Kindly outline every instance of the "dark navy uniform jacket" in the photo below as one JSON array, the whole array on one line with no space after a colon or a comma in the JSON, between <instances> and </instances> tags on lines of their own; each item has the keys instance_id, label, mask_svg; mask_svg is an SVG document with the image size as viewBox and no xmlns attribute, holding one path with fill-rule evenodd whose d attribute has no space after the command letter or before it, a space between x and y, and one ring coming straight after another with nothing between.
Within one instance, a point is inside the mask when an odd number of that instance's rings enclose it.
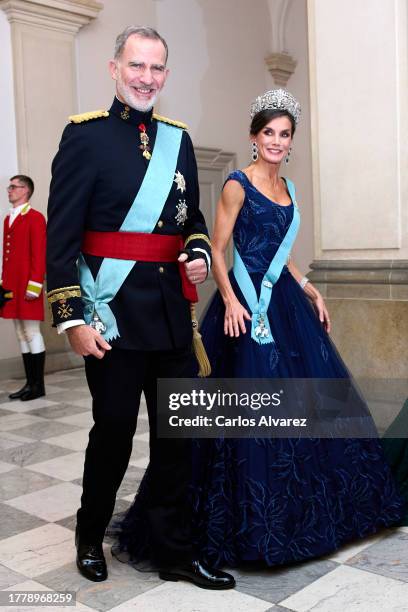
<instances>
[{"instance_id":1,"label":"dark navy uniform jacket","mask_svg":"<svg viewBox=\"0 0 408 612\"><path fill-rule=\"evenodd\" d=\"M125 107L116 97L108 115L70 124L65 128L58 152L53 162L48 211L47 276L48 299L52 309L54 325L76 319L83 319L83 304L80 295L77 266L84 230L104 232L118 231L130 208L142 182L149 162L142 156L139 125L143 122L150 140L149 147L153 153L158 121L150 113L144 113ZM192 341L192 330L189 303L183 296L177 263L137 262L110 305L116 318L120 336L110 343L120 348L142 350L162 350L187 347ZM191 140L187 132L183 131L176 169L185 179L185 192L180 191L180 181L173 184L154 233L170 235L181 234L184 239L197 234L201 235L191 240L187 248L200 248L210 254L208 233L203 216L199 209L199 190L196 161ZM85 259L95 279L102 261L101 257L86 255ZM184 223L178 212L187 204L187 217ZM84 118L77 115L75 121Z\"/></svg>"}]
</instances>

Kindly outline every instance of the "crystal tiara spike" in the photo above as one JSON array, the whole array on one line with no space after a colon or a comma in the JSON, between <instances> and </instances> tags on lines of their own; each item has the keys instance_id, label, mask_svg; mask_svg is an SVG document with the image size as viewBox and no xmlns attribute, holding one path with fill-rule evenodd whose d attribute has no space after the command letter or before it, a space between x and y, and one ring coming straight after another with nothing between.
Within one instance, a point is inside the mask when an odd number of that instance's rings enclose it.
<instances>
[{"instance_id":1,"label":"crystal tiara spike","mask_svg":"<svg viewBox=\"0 0 408 612\"><path fill-rule=\"evenodd\" d=\"M269 90L261 96L258 96L251 105L250 111L251 119L258 113L264 110L285 110L292 116L296 124L299 122L301 112L301 108L299 103L292 94L285 90L280 88L280 89Z\"/></svg>"}]
</instances>

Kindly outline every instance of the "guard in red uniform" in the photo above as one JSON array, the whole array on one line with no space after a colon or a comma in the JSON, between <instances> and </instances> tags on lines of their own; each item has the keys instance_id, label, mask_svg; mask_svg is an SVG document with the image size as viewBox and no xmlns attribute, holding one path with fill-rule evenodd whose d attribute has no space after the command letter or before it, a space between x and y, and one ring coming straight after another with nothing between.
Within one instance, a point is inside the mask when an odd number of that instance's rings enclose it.
<instances>
[{"instance_id":1,"label":"guard in red uniform","mask_svg":"<svg viewBox=\"0 0 408 612\"><path fill-rule=\"evenodd\" d=\"M0 317L14 320L17 337L20 344L26 376L26 384L18 391L9 395L10 399L31 400L45 395L44 377L45 348L39 322L44 320L43 286L45 270L46 234L46 221L41 213L31 208L29 200L34 190L34 183L30 177L23 175L17 175L11 178L8 188L8 198L12 207L4 222L2 276L1 284L13 296L0 309Z\"/></svg>"}]
</instances>

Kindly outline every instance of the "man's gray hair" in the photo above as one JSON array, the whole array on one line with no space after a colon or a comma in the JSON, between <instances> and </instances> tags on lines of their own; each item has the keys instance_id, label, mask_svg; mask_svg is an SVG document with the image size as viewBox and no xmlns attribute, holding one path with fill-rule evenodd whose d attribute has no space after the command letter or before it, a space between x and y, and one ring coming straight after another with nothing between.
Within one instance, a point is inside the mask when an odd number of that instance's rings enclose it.
<instances>
[{"instance_id":1,"label":"man's gray hair","mask_svg":"<svg viewBox=\"0 0 408 612\"><path fill-rule=\"evenodd\" d=\"M165 40L156 30L151 27L147 26L128 26L117 36L115 44L114 53L114 59L119 59L122 54L126 42L130 36L135 35L148 39L159 40L161 41L165 49L165 63L167 63L168 55L168 46Z\"/></svg>"}]
</instances>

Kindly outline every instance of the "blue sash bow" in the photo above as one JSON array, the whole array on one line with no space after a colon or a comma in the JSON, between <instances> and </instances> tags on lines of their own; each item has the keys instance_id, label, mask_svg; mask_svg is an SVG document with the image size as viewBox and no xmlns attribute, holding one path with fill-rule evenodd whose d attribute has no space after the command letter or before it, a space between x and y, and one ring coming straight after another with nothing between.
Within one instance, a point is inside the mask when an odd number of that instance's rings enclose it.
<instances>
[{"instance_id":1,"label":"blue sash bow","mask_svg":"<svg viewBox=\"0 0 408 612\"><path fill-rule=\"evenodd\" d=\"M235 246L234 247L234 257L233 272L237 282L244 296L252 315L251 336L253 340L260 344L265 344L274 342L267 314L272 294L273 286L279 278L295 240L300 224L300 216L295 195L295 188L293 182L286 178L287 187L294 206L293 218L285 236L270 264L269 268L262 279L260 297L258 298L256 290L245 265Z\"/></svg>"},{"instance_id":2,"label":"blue sash bow","mask_svg":"<svg viewBox=\"0 0 408 612\"><path fill-rule=\"evenodd\" d=\"M182 136L182 129L163 123L158 123L156 139L152 156L141 186L119 230L128 232L151 233L155 227L168 197L173 182ZM123 260L104 257L95 281L82 253L78 261L79 279L81 287L82 298L85 304L84 313L85 322L89 324L96 319L102 323L99 329L107 341L120 336L114 314L108 304L114 298L136 262L132 260Z\"/></svg>"}]
</instances>

